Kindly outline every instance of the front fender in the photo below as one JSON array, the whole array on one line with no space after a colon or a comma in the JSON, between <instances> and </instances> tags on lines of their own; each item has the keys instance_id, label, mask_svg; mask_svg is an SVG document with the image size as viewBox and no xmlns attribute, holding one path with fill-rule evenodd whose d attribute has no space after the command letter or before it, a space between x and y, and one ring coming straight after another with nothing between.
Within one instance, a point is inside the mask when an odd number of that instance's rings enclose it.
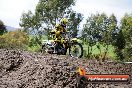
<instances>
[{"instance_id":1,"label":"front fender","mask_svg":"<svg viewBox=\"0 0 132 88\"><path fill-rule=\"evenodd\" d=\"M71 39L71 41L75 43L77 42L78 43L82 43L82 40L75 38Z\"/></svg>"}]
</instances>

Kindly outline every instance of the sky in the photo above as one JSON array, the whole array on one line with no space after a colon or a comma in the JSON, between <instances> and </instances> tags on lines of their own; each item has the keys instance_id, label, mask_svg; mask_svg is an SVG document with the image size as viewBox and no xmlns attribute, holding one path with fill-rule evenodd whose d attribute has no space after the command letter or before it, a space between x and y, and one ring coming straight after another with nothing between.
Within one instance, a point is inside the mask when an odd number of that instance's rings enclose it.
<instances>
[{"instance_id":1,"label":"sky","mask_svg":"<svg viewBox=\"0 0 132 88\"><path fill-rule=\"evenodd\" d=\"M92 14L96 14L97 12L101 13L105 12L103 13L106 13L109 17L113 12L119 21L123 15L126 13L132 13L132 0L76 0L76 3L74 7L73 5L73 9L77 12L82 13L84 15L84 19L82 23L82 24L85 23L85 19ZM21 27L19 25L19 24L21 16L23 12L27 12L28 10L32 10L30 11L34 12L36 6L39 0L0 0L0 20L2 20L3 21L5 25L11 26L17 28Z\"/></svg>"}]
</instances>

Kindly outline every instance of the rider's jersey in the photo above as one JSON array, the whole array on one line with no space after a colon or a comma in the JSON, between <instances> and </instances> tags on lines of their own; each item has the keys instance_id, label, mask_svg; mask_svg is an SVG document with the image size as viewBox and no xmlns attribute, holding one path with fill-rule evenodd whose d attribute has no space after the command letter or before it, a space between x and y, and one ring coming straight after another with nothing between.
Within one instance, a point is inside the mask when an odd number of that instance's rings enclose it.
<instances>
[{"instance_id":1,"label":"rider's jersey","mask_svg":"<svg viewBox=\"0 0 132 88\"><path fill-rule=\"evenodd\" d=\"M56 28L51 31L54 35L55 34L56 35L52 38L57 41L58 40L63 40L63 39L65 36L66 35L62 33L66 33L66 26L62 24L58 24L54 27Z\"/></svg>"}]
</instances>

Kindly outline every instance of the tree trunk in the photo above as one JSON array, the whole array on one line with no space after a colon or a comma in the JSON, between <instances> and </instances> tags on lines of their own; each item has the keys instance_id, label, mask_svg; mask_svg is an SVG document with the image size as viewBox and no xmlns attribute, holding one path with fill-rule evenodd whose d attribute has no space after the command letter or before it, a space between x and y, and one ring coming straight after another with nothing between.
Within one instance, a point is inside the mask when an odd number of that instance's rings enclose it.
<instances>
[{"instance_id":1,"label":"tree trunk","mask_svg":"<svg viewBox=\"0 0 132 88\"><path fill-rule=\"evenodd\" d=\"M102 59L103 63L105 61L106 55L108 51L108 45L107 43L104 55Z\"/></svg>"},{"instance_id":2,"label":"tree trunk","mask_svg":"<svg viewBox=\"0 0 132 88\"><path fill-rule=\"evenodd\" d=\"M98 48L100 52L100 56L101 54L101 47L99 42L98 47L100 48Z\"/></svg>"},{"instance_id":3,"label":"tree trunk","mask_svg":"<svg viewBox=\"0 0 132 88\"><path fill-rule=\"evenodd\" d=\"M89 42L88 44L88 59L89 57Z\"/></svg>"}]
</instances>

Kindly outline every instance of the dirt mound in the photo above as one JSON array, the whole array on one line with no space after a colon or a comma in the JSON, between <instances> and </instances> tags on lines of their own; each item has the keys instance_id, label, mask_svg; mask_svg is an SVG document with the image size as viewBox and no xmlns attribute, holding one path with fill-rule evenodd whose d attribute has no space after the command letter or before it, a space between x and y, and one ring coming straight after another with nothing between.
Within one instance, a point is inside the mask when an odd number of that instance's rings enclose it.
<instances>
[{"instance_id":1,"label":"dirt mound","mask_svg":"<svg viewBox=\"0 0 132 88\"><path fill-rule=\"evenodd\" d=\"M128 64L114 63L105 63L101 65L97 62L93 60L85 60L68 57L62 56L52 55L44 55L36 53L30 53L26 51L16 50L14 50L0 49L0 88L45 88L76 88L76 70L79 65L80 65L86 69L87 73L92 74L117 74L128 74L132 75L132 64ZM129 84L88 84L87 87L90 88L118 88L131 88L132 84L132 80Z\"/></svg>"}]
</instances>

